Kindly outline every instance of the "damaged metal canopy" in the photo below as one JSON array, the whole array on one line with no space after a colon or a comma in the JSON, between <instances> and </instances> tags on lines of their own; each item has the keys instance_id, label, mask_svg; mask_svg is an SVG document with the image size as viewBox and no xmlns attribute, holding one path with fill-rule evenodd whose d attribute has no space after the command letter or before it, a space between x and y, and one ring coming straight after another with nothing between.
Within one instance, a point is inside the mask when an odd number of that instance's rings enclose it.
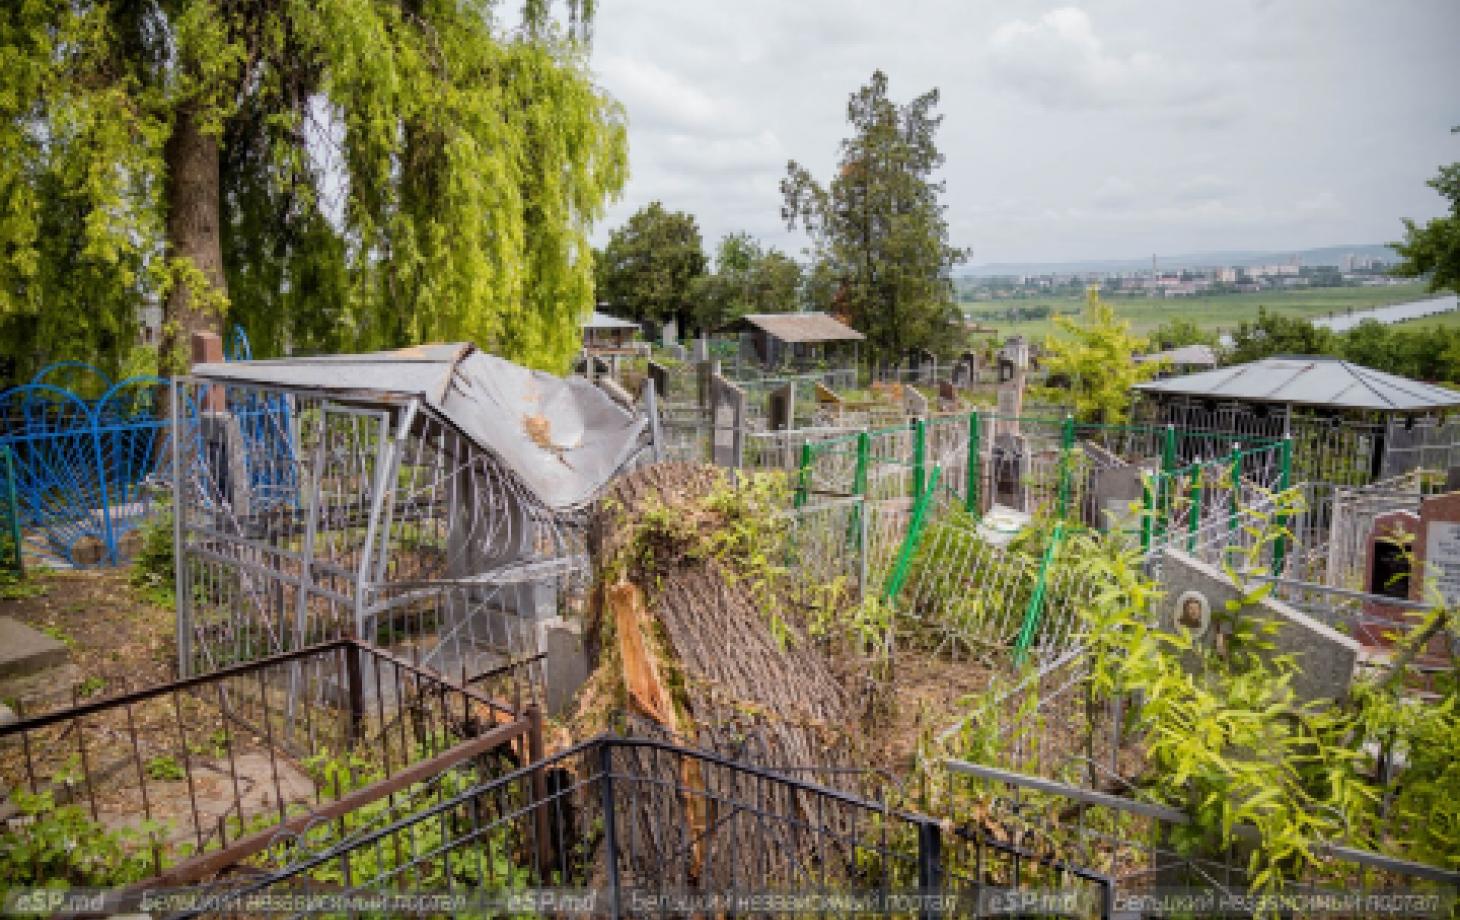
<instances>
[{"instance_id":1,"label":"damaged metal canopy","mask_svg":"<svg viewBox=\"0 0 1460 920\"><path fill-rule=\"evenodd\" d=\"M352 403L397 405L416 397L486 451L496 455L547 507L562 510L585 504L639 450L647 419L617 404L593 384L582 377L560 378L547 372L531 370L478 350L469 343L425 345L379 353L203 364L193 367L193 375L200 379L254 384L280 390L322 391Z\"/></svg>"}]
</instances>

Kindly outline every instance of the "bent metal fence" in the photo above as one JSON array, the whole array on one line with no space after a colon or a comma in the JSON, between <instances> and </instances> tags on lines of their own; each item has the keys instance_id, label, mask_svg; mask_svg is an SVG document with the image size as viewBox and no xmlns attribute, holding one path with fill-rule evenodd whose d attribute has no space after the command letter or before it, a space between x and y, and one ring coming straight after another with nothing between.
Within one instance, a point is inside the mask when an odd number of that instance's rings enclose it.
<instances>
[{"instance_id":1,"label":"bent metal fence","mask_svg":"<svg viewBox=\"0 0 1460 920\"><path fill-rule=\"evenodd\" d=\"M1042 855L973 826L948 827L932 819L710 753L654 740L603 736L463 789L393 821L298 854L291 864L251 880L215 888L188 916L245 914L261 895L314 891L327 879L331 896L365 893L459 894L448 912L533 913L532 902L511 895L536 886L566 889L595 917L759 914L752 896L804 897L799 915L846 914L853 903L882 903L893 916L967 916L989 911L993 896L1030 887L1062 888L1075 894L1069 916L1109 916L1111 884L1107 877Z\"/></svg>"},{"instance_id":2,"label":"bent metal fence","mask_svg":"<svg viewBox=\"0 0 1460 920\"><path fill-rule=\"evenodd\" d=\"M535 707L501 701L356 640L339 640L188 678L21 719L0 729L0 782L8 794L3 804L4 836L37 844L5 849L32 854L35 883L59 879L85 885L96 848L51 853L45 844L53 821L89 822L87 837L113 840L126 856L113 883L191 884L238 865L270 866L301 839L319 844L381 815L384 801L396 808L411 799L419 807L445 791L438 778L447 770L468 771L480 780L523 763L541 752L541 720Z\"/></svg>"}]
</instances>

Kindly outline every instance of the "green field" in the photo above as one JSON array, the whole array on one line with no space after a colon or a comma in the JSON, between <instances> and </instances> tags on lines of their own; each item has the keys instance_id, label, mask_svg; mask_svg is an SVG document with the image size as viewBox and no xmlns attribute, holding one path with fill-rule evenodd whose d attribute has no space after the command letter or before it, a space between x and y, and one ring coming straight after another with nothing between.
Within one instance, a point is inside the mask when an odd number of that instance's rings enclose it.
<instances>
[{"instance_id":1,"label":"green field","mask_svg":"<svg viewBox=\"0 0 1460 920\"><path fill-rule=\"evenodd\" d=\"M1214 332L1230 332L1240 321L1255 319L1260 306L1285 315L1315 319L1330 314L1419 299L1428 296L1423 282L1373 288L1323 288L1311 290L1267 291L1249 294L1223 294L1166 299L1112 296L1106 298L1138 333L1147 333L1175 318L1189 319ZM998 318L1000 312L1010 307L1052 306L1058 312L1078 312L1083 302L1083 297L1070 296L965 303L961 305L970 318L996 328L999 338L1017 334L1040 339L1056 332L1052 320L1012 322ZM1453 315L1416 322L1460 322Z\"/></svg>"},{"instance_id":2,"label":"green field","mask_svg":"<svg viewBox=\"0 0 1460 920\"><path fill-rule=\"evenodd\" d=\"M1434 316L1411 320L1396 324L1394 328L1410 331L1431 328L1438 328L1455 329L1460 328L1460 310L1456 310Z\"/></svg>"}]
</instances>

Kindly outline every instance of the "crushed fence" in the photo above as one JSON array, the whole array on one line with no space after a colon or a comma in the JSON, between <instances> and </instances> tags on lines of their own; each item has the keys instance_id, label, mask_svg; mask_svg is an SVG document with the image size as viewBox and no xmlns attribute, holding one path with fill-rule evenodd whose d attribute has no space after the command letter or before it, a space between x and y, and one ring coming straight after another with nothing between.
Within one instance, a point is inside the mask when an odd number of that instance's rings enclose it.
<instances>
[{"instance_id":1,"label":"crushed fence","mask_svg":"<svg viewBox=\"0 0 1460 920\"><path fill-rule=\"evenodd\" d=\"M500 461L411 398L350 406L314 392L179 378L177 384L175 515L179 658L183 674L196 673L349 635L400 651L446 673L478 674L541 651L541 623L572 609L580 598L585 568L581 514L548 510Z\"/></svg>"}]
</instances>

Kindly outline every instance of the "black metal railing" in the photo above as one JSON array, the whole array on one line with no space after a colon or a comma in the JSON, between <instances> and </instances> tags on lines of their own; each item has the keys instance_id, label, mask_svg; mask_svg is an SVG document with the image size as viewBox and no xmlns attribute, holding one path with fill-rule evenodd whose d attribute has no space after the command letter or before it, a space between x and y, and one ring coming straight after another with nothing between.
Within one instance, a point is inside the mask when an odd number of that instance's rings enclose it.
<instances>
[{"instance_id":1,"label":"black metal railing","mask_svg":"<svg viewBox=\"0 0 1460 920\"><path fill-rule=\"evenodd\" d=\"M222 881L185 916L242 914L263 898L321 891L332 897L365 893L460 896L453 911L510 913L513 895L547 887L595 899L595 916L683 916L681 896L794 893L892 898L900 894L935 897L890 910L893 915L967 915L977 912L981 896L1024 886L1054 887L1081 892L1079 915L1109 915L1113 883L1100 873L1072 866L974 827L947 828L939 821L714 754L661 741L601 736L456 793L400 818L304 855L291 865L254 879ZM725 901L724 913L756 914Z\"/></svg>"}]
</instances>

